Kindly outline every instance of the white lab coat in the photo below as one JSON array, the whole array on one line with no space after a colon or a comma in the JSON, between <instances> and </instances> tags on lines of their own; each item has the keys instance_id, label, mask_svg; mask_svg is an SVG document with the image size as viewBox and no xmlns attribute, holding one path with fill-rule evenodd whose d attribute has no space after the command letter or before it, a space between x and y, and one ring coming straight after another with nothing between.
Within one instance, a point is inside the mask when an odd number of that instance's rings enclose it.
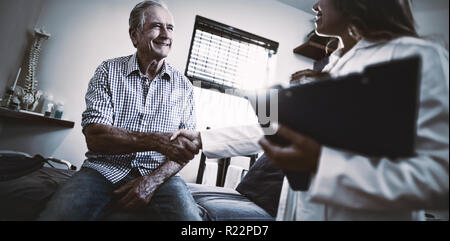
<instances>
[{"instance_id":1,"label":"white lab coat","mask_svg":"<svg viewBox=\"0 0 450 241\"><path fill-rule=\"evenodd\" d=\"M305 192L292 191L285 178L280 199L277 220L424 220L423 209L448 209L449 195L449 70L448 53L442 47L420 39L404 37L385 44L375 44L362 40L341 58L338 50L331 56L329 64L323 69L335 77L362 71L365 66L419 54L422 58L422 76L416 145L417 157L392 160L385 158L370 158L346 151L327 147L322 147L318 170L312 179L309 191ZM257 143L263 132L256 126L236 127L201 132L204 152L207 156L221 157L257 153L261 150Z\"/></svg>"}]
</instances>

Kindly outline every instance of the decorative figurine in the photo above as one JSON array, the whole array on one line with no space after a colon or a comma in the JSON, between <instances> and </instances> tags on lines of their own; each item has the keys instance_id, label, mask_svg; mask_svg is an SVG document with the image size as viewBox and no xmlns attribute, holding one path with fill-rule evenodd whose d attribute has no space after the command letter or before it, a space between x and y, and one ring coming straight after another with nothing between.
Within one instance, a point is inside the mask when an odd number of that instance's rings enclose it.
<instances>
[{"instance_id":1,"label":"decorative figurine","mask_svg":"<svg viewBox=\"0 0 450 241\"><path fill-rule=\"evenodd\" d=\"M34 34L35 32L35 37L34 42L30 50L28 65L28 71L23 88L22 89L22 93L19 94L21 98L22 106L25 110L29 110L34 111L40 98L42 94L42 91L38 91L38 82L36 78L36 70L37 68L43 40L47 40L51 35L47 33L42 29L35 29Z\"/></svg>"}]
</instances>

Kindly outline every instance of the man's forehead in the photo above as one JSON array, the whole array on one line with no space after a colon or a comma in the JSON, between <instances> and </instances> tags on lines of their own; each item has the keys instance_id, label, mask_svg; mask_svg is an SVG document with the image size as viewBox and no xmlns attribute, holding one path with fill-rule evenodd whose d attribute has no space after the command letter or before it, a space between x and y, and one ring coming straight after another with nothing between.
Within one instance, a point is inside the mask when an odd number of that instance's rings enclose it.
<instances>
[{"instance_id":1,"label":"man's forehead","mask_svg":"<svg viewBox=\"0 0 450 241\"><path fill-rule=\"evenodd\" d=\"M162 7L156 6L151 6L144 11L144 14L146 21L144 22L149 23L153 23L155 22L169 24L174 24L174 22L172 14L166 9Z\"/></svg>"}]
</instances>

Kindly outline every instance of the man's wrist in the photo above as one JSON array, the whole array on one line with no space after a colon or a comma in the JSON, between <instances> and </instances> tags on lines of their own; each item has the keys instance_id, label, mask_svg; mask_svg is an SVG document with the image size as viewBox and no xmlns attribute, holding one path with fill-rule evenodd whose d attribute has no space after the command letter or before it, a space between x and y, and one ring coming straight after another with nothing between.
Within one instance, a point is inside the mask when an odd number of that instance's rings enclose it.
<instances>
[{"instance_id":1,"label":"man's wrist","mask_svg":"<svg viewBox=\"0 0 450 241\"><path fill-rule=\"evenodd\" d=\"M146 178L150 178L153 183L157 185L160 185L167 181L169 178L175 175L185 166L176 162L167 159L160 167L150 174L146 176Z\"/></svg>"},{"instance_id":2,"label":"man's wrist","mask_svg":"<svg viewBox=\"0 0 450 241\"><path fill-rule=\"evenodd\" d=\"M160 153L164 153L164 149L166 148L169 143L169 138L168 134L160 133L152 133L151 136L150 141L147 143L150 143L152 149L155 151Z\"/></svg>"},{"instance_id":3,"label":"man's wrist","mask_svg":"<svg viewBox=\"0 0 450 241\"><path fill-rule=\"evenodd\" d=\"M165 178L160 174L155 171L155 172L152 173L145 176L144 177L147 182L151 182L152 184L157 186L161 185L165 182Z\"/></svg>"}]
</instances>

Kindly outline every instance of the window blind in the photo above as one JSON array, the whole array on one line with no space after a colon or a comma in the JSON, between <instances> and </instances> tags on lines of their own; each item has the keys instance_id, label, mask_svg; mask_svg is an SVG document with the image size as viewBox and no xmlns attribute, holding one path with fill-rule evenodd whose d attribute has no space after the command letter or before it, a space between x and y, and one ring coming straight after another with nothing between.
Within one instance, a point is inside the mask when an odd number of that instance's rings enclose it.
<instances>
[{"instance_id":1,"label":"window blind","mask_svg":"<svg viewBox=\"0 0 450 241\"><path fill-rule=\"evenodd\" d=\"M202 88L214 88L223 92L227 89L255 89L261 87L267 78L268 69L272 60L278 49L278 43L232 27L198 16L197 15L185 75L193 81L199 81Z\"/></svg>"}]
</instances>

